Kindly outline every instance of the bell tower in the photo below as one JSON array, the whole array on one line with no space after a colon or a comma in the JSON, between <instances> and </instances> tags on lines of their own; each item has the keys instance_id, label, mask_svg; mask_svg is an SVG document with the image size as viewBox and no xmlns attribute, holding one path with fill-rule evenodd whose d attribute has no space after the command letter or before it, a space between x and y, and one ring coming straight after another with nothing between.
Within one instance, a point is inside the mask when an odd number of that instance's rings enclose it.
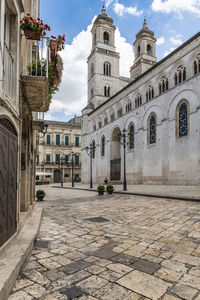
<instances>
[{"instance_id":1,"label":"bell tower","mask_svg":"<svg viewBox=\"0 0 200 300\"><path fill-rule=\"evenodd\" d=\"M130 75L132 79L136 78L153 66L157 61L156 54L156 43L157 39L154 36L154 32L149 29L147 25L146 19L144 19L143 27L142 28L138 33L136 36L136 39L134 43L135 51L135 59L134 64L131 68L130 71Z\"/></svg>"},{"instance_id":2,"label":"bell tower","mask_svg":"<svg viewBox=\"0 0 200 300\"><path fill-rule=\"evenodd\" d=\"M101 13L97 16L95 20L91 31L92 35L92 49L87 61L88 65L88 103L92 103L95 109L97 107L104 102L110 97L116 93L120 89L119 80L119 53L116 52L115 41L115 30L116 28L113 24L114 20L107 15L104 5L103 6Z\"/></svg>"}]
</instances>

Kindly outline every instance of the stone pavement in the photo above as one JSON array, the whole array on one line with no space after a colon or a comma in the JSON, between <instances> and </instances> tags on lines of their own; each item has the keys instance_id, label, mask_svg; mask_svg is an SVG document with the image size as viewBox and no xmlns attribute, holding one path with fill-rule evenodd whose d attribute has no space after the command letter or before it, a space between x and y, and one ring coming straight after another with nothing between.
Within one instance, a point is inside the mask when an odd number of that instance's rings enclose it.
<instances>
[{"instance_id":1,"label":"stone pavement","mask_svg":"<svg viewBox=\"0 0 200 300\"><path fill-rule=\"evenodd\" d=\"M115 191L115 192L119 193L124 192L122 193L130 194L146 196L151 196L163 198L163 197L168 198L174 198L184 200L193 200L200 201L200 185L198 186L188 186L166 185L145 185L147 184L141 185L128 185L127 187L127 191L123 192L123 187L121 183L121 185L117 184L118 185L114 185ZM89 188L89 184L75 183L75 189L83 189L90 190ZM66 188L71 188L71 183L65 183L64 186ZM98 184L94 184L94 190L96 190ZM53 184L53 186L61 187L60 186L60 184Z\"/></svg>"},{"instance_id":2,"label":"stone pavement","mask_svg":"<svg viewBox=\"0 0 200 300\"><path fill-rule=\"evenodd\" d=\"M34 249L23 268L10 297L9 300L30 300L34 299L43 300L65 300L69 299L90 300L146 300L150 299L175 300L179 299L194 300L200 300L200 203L195 202L171 200L119 194L99 196L89 191L61 189L47 187L46 190L47 194L41 226Z\"/></svg>"}]
</instances>

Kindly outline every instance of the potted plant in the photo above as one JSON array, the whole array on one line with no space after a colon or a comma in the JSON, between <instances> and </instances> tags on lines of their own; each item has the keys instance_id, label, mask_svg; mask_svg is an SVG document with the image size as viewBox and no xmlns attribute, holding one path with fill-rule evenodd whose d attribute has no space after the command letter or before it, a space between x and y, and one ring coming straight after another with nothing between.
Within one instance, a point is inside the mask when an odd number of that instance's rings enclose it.
<instances>
[{"instance_id":1,"label":"potted plant","mask_svg":"<svg viewBox=\"0 0 200 300\"><path fill-rule=\"evenodd\" d=\"M46 195L44 191L45 190L37 190L36 194L37 200L38 201L43 201L45 195Z\"/></svg>"},{"instance_id":2,"label":"potted plant","mask_svg":"<svg viewBox=\"0 0 200 300\"><path fill-rule=\"evenodd\" d=\"M43 22L40 18L34 19L31 17L29 13L27 13L27 15L20 21L21 25L21 28L24 32L26 39L37 40L39 41L40 40L42 35L45 36L46 34L46 32L44 31L49 30L50 32L50 26L47 26L49 25L43 23Z\"/></svg>"},{"instance_id":3,"label":"potted plant","mask_svg":"<svg viewBox=\"0 0 200 300\"><path fill-rule=\"evenodd\" d=\"M104 195L105 187L103 185L99 185L97 188L98 194L100 195Z\"/></svg>"},{"instance_id":4,"label":"potted plant","mask_svg":"<svg viewBox=\"0 0 200 300\"><path fill-rule=\"evenodd\" d=\"M112 194L114 190L114 189L113 185L107 185L106 188L106 190L108 194Z\"/></svg>"},{"instance_id":5,"label":"potted plant","mask_svg":"<svg viewBox=\"0 0 200 300\"><path fill-rule=\"evenodd\" d=\"M65 35L61 36L60 34L57 39L55 36L51 36L52 39L50 41L51 57L51 60L54 61L56 60L56 57L57 51L62 51L64 49Z\"/></svg>"}]
</instances>

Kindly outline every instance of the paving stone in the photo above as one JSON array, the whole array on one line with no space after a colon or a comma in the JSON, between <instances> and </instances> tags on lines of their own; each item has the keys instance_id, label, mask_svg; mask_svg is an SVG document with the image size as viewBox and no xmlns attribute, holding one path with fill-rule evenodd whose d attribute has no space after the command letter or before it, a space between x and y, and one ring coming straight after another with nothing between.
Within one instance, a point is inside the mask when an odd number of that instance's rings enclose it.
<instances>
[{"instance_id":1,"label":"paving stone","mask_svg":"<svg viewBox=\"0 0 200 300\"><path fill-rule=\"evenodd\" d=\"M54 261L50 258L46 258L48 259L42 259L38 261L39 263L48 269L51 269L49 270L61 267L61 265Z\"/></svg>"},{"instance_id":2,"label":"paving stone","mask_svg":"<svg viewBox=\"0 0 200 300\"><path fill-rule=\"evenodd\" d=\"M195 266L199 266L200 268L200 257L196 257L194 256L181 254L177 253L178 254L174 254L171 259L172 260L178 261L183 263L188 264Z\"/></svg>"},{"instance_id":3,"label":"paving stone","mask_svg":"<svg viewBox=\"0 0 200 300\"><path fill-rule=\"evenodd\" d=\"M97 265L93 265L86 269L87 271L93 274L97 274L96 275L106 270L104 269L106 268L101 267Z\"/></svg>"},{"instance_id":4,"label":"paving stone","mask_svg":"<svg viewBox=\"0 0 200 300\"><path fill-rule=\"evenodd\" d=\"M150 274L152 274L160 268L160 265L151 261L148 261L143 259L139 259L139 260L129 266L132 267L134 269Z\"/></svg>"},{"instance_id":5,"label":"paving stone","mask_svg":"<svg viewBox=\"0 0 200 300\"><path fill-rule=\"evenodd\" d=\"M94 295L96 297L99 299L104 300L108 300L112 299L119 300L124 299L124 297L131 293L130 292L129 290L122 287L118 285L113 283L110 283L108 284L100 289L101 290L96 291Z\"/></svg>"},{"instance_id":6,"label":"paving stone","mask_svg":"<svg viewBox=\"0 0 200 300\"><path fill-rule=\"evenodd\" d=\"M72 287L64 289L61 290L61 293L67 296L69 300L71 300L77 297L79 297L85 293L79 288L74 286L75 287Z\"/></svg>"},{"instance_id":7,"label":"paving stone","mask_svg":"<svg viewBox=\"0 0 200 300\"><path fill-rule=\"evenodd\" d=\"M95 256L100 258L109 259L117 255L117 253L109 249L105 248L106 249L102 249L92 252L91 255Z\"/></svg>"},{"instance_id":8,"label":"paving stone","mask_svg":"<svg viewBox=\"0 0 200 300\"><path fill-rule=\"evenodd\" d=\"M55 292L51 294L46 297L51 297L54 299L48 299L51 300L69 300L67 296L62 294L58 292ZM44 300L49 300L45 298Z\"/></svg>"},{"instance_id":9,"label":"paving stone","mask_svg":"<svg viewBox=\"0 0 200 300\"><path fill-rule=\"evenodd\" d=\"M13 294L9 296L8 300L32 300L33 298L33 297L24 291L19 291L15 293L13 293Z\"/></svg>"},{"instance_id":10,"label":"paving stone","mask_svg":"<svg viewBox=\"0 0 200 300\"><path fill-rule=\"evenodd\" d=\"M133 291L142 295L150 298L154 300L158 299L165 294L169 287L171 287L171 284L166 282L161 279L160 279L148 274L140 272L140 271L135 270L130 273L124 276L116 282L119 284Z\"/></svg>"},{"instance_id":11,"label":"paving stone","mask_svg":"<svg viewBox=\"0 0 200 300\"><path fill-rule=\"evenodd\" d=\"M179 300L180 299L181 300L181 298L178 297L178 298L174 296L167 294L161 299L164 300Z\"/></svg>"},{"instance_id":12,"label":"paving stone","mask_svg":"<svg viewBox=\"0 0 200 300\"><path fill-rule=\"evenodd\" d=\"M170 291L172 292L178 296L179 296L183 299L188 300L192 300L195 295L197 295L198 290L192 288L181 284L176 284Z\"/></svg>"},{"instance_id":13,"label":"paving stone","mask_svg":"<svg viewBox=\"0 0 200 300\"><path fill-rule=\"evenodd\" d=\"M196 300L200 300L200 294L194 299Z\"/></svg>"},{"instance_id":14,"label":"paving stone","mask_svg":"<svg viewBox=\"0 0 200 300\"><path fill-rule=\"evenodd\" d=\"M64 277L67 275L63 272L59 271L55 269L56 270L49 270L43 273L43 275L49 279L51 281L56 281L56 280Z\"/></svg>"},{"instance_id":15,"label":"paving stone","mask_svg":"<svg viewBox=\"0 0 200 300\"><path fill-rule=\"evenodd\" d=\"M25 278L26 279L21 279L17 280L13 289L14 293L15 292L24 288L25 287L29 286L33 284L34 284L34 282L29 280Z\"/></svg>"},{"instance_id":16,"label":"paving stone","mask_svg":"<svg viewBox=\"0 0 200 300\"><path fill-rule=\"evenodd\" d=\"M125 265L117 263L116 264L112 263L112 264L107 265L107 268L112 271L116 272L123 275L128 273L132 271L132 268L129 267Z\"/></svg>"},{"instance_id":17,"label":"paving stone","mask_svg":"<svg viewBox=\"0 0 200 300\"><path fill-rule=\"evenodd\" d=\"M98 299L88 295L87 296L83 296L77 299L82 300L98 300Z\"/></svg>"},{"instance_id":18,"label":"paving stone","mask_svg":"<svg viewBox=\"0 0 200 300\"><path fill-rule=\"evenodd\" d=\"M108 270L106 271L105 271L99 274L100 277L105 279L111 282L115 282L117 280L121 277L123 276L123 275L116 272L115 272Z\"/></svg>"},{"instance_id":19,"label":"paving stone","mask_svg":"<svg viewBox=\"0 0 200 300\"><path fill-rule=\"evenodd\" d=\"M124 264L129 265L133 263L138 259L132 256L126 255L122 253L120 254L118 254L118 255L111 258L111 260L116 262Z\"/></svg>"},{"instance_id":20,"label":"paving stone","mask_svg":"<svg viewBox=\"0 0 200 300\"><path fill-rule=\"evenodd\" d=\"M32 296L36 298L40 298L41 297L47 293L47 290L43 287L38 284L33 284L35 285L32 285L28 287L27 287L23 290L25 291L31 295Z\"/></svg>"},{"instance_id":21,"label":"paving stone","mask_svg":"<svg viewBox=\"0 0 200 300\"><path fill-rule=\"evenodd\" d=\"M193 267L189 272L190 275L192 275L200 277L200 267Z\"/></svg>"},{"instance_id":22,"label":"paving stone","mask_svg":"<svg viewBox=\"0 0 200 300\"><path fill-rule=\"evenodd\" d=\"M144 255L143 257L142 255L142 259L150 261L156 263L156 264L160 264L163 260L162 258L153 256L151 255Z\"/></svg>"},{"instance_id":23,"label":"paving stone","mask_svg":"<svg viewBox=\"0 0 200 300\"><path fill-rule=\"evenodd\" d=\"M74 251L72 252L66 253L64 256L70 259L77 261L81 260L87 257L86 255L78 251Z\"/></svg>"},{"instance_id":24,"label":"paving stone","mask_svg":"<svg viewBox=\"0 0 200 300\"><path fill-rule=\"evenodd\" d=\"M177 282L180 278L182 275L182 274L166 268L163 267L161 268L153 274L155 275L153 276L156 276L167 281L172 282Z\"/></svg>"},{"instance_id":25,"label":"paving stone","mask_svg":"<svg viewBox=\"0 0 200 300\"><path fill-rule=\"evenodd\" d=\"M33 261L29 262L24 268L24 271L26 271L39 268L42 266L37 262L35 261Z\"/></svg>"},{"instance_id":26,"label":"paving stone","mask_svg":"<svg viewBox=\"0 0 200 300\"><path fill-rule=\"evenodd\" d=\"M200 278L196 276L188 274L184 274L184 276L178 281L182 284L198 289L200 289Z\"/></svg>"},{"instance_id":27,"label":"paving stone","mask_svg":"<svg viewBox=\"0 0 200 300\"><path fill-rule=\"evenodd\" d=\"M185 265L185 264L178 262L170 260L165 260L161 262L161 265L166 268L182 273L186 273L188 270L188 269Z\"/></svg>"},{"instance_id":28,"label":"paving stone","mask_svg":"<svg viewBox=\"0 0 200 300\"><path fill-rule=\"evenodd\" d=\"M73 262L72 260L64 256L60 255L52 257L52 259L55 263L56 262L61 265L64 266Z\"/></svg>"},{"instance_id":29,"label":"paving stone","mask_svg":"<svg viewBox=\"0 0 200 300\"><path fill-rule=\"evenodd\" d=\"M85 269L91 265L91 263L84 261L77 261L79 262L75 262L67 265L60 268L59 271L61 271L65 273L67 275L73 274L74 273L80 270Z\"/></svg>"},{"instance_id":30,"label":"paving stone","mask_svg":"<svg viewBox=\"0 0 200 300\"><path fill-rule=\"evenodd\" d=\"M106 266L111 263L109 260L97 258L97 261L96 259L95 264L103 267Z\"/></svg>"},{"instance_id":31,"label":"paving stone","mask_svg":"<svg viewBox=\"0 0 200 300\"><path fill-rule=\"evenodd\" d=\"M29 279L41 285L44 285L50 283L50 281L44 276L39 272L36 270L30 270L32 271L24 272L24 275Z\"/></svg>"},{"instance_id":32,"label":"paving stone","mask_svg":"<svg viewBox=\"0 0 200 300\"><path fill-rule=\"evenodd\" d=\"M144 298L144 297L140 295L133 292L131 293L126 297L125 296L124 300L144 300ZM145 300L147 300L147 298L145 298Z\"/></svg>"},{"instance_id":33,"label":"paving stone","mask_svg":"<svg viewBox=\"0 0 200 300\"><path fill-rule=\"evenodd\" d=\"M124 254L133 256L134 257L140 258L141 257L144 255L142 252L135 250L130 249L126 251L125 250Z\"/></svg>"},{"instance_id":34,"label":"paving stone","mask_svg":"<svg viewBox=\"0 0 200 300\"><path fill-rule=\"evenodd\" d=\"M41 252L37 254L35 254L35 257L39 258L37 259L42 259L51 257L54 255L52 253L48 252Z\"/></svg>"},{"instance_id":35,"label":"paving stone","mask_svg":"<svg viewBox=\"0 0 200 300\"><path fill-rule=\"evenodd\" d=\"M82 281L78 284L76 285L78 286L85 291L91 295L94 295L96 291L104 286L108 283L108 281L98 276L94 275L93 275L88 278Z\"/></svg>"}]
</instances>

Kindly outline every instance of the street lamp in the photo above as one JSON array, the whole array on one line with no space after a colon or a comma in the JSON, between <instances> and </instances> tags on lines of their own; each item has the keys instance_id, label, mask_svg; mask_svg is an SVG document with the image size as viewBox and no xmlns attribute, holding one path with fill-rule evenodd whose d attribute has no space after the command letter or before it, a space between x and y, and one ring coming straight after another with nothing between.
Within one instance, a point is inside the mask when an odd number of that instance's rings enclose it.
<instances>
[{"instance_id":1,"label":"street lamp","mask_svg":"<svg viewBox=\"0 0 200 300\"><path fill-rule=\"evenodd\" d=\"M63 170L62 165L64 164L65 158L66 157L60 157L59 163L60 165L61 179L61 187L63 187Z\"/></svg>"},{"instance_id":2,"label":"street lamp","mask_svg":"<svg viewBox=\"0 0 200 300\"><path fill-rule=\"evenodd\" d=\"M44 123L44 129L43 130L41 129L37 135L37 143L39 146L39 139L43 138L47 132L48 126L48 124L46 123ZM42 135L39 134L42 133Z\"/></svg>"},{"instance_id":3,"label":"street lamp","mask_svg":"<svg viewBox=\"0 0 200 300\"><path fill-rule=\"evenodd\" d=\"M85 148L85 149L87 153L90 157L90 188L93 188L92 171L92 165L93 151L95 151L96 147L93 143L89 143L91 144Z\"/></svg>"},{"instance_id":4,"label":"street lamp","mask_svg":"<svg viewBox=\"0 0 200 300\"><path fill-rule=\"evenodd\" d=\"M72 187L74 187L74 158L75 154L73 151L68 155L71 156L71 160L72 170Z\"/></svg>"},{"instance_id":5,"label":"street lamp","mask_svg":"<svg viewBox=\"0 0 200 300\"><path fill-rule=\"evenodd\" d=\"M128 131L124 128L122 131L122 134L119 134L119 135L122 140L121 144L123 145L124 153L124 174L123 187L123 191L127 191L127 187L126 172L126 147L128 144L127 140L126 140L128 136L126 132Z\"/></svg>"}]
</instances>

